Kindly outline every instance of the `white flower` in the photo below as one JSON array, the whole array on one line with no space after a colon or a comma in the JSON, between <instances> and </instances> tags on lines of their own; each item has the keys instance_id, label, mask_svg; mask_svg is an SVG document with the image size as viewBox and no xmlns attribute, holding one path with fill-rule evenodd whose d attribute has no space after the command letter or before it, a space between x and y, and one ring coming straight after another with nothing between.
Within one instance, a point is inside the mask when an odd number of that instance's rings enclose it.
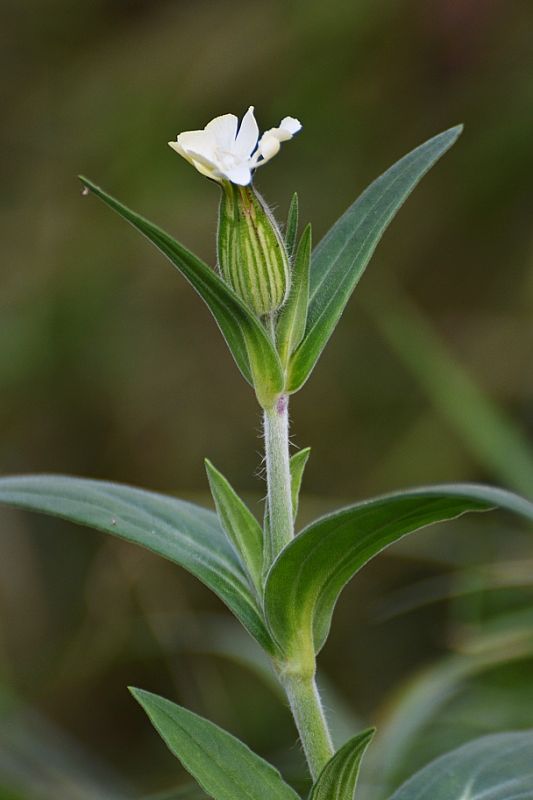
<instances>
[{"instance_id":1,"label":"white flower","mask_svg":"<svg viewBox=\"0 0 533 800\"><path fill-rule=\"evenodd\" d=\"M243 186L250 184L253 170L275 156L279 150L281 142L291 139L302 127L297 118L285 117L280 123L279 127L266 131L258 141L259 131L254 115L254 108L250 107L244 116L241 124L238 130L238 118L231 113L214 118L203 130L184 132L178 135L177 141L169 142L170 147L192 164L203 175L220 182L224 180Z\"/></svg>"}]
</instances>

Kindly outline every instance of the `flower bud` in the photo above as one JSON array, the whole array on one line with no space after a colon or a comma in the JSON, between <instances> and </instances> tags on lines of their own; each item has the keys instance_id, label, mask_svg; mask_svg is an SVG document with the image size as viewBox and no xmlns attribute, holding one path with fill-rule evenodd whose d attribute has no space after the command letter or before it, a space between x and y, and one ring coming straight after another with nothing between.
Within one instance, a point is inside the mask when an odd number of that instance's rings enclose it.
<instances>
[{"instance_id":1,"label":"flower bud","mask_svg":"<svg viewBox=\"0 0 533 800\"><path fill-rule=\"evenodd\" d=\"M280 231L271 213L252 186L238 186L224 181L220 206L218 236L218 262L223 277L241 299L260 317L276 311L283 305L288 296L290 280L289 257Z\"/></svg>"}]
</instances>

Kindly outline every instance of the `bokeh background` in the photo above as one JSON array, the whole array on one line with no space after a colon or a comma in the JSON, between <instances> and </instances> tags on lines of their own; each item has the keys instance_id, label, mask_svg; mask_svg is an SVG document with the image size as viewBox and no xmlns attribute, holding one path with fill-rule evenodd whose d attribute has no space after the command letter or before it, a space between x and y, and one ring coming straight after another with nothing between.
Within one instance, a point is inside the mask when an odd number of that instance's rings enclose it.
<instances>
[{"instance_id":1,"label":"bokeh background","mask_svg":"<svg viewBox=\"0 0 533 800\"><path fill-rule=\"evenodd\" d=\"M145 485L209 503L202 457L209 456L261 513L260 420L253 396L238 373L208 312L179 275L135 233L94 199L82 197L75 175L82 172L214 263L217 191L165 145L181 130L202 127L213 116L254 106L263 130L288 114L301 118L304 129L256 179L260 189L283 221L292 191L299 190L303 221L312 220L315 242L371 179L424 139L459 122L466 123L462 139L415 191L383 240L316 371L292 406L294 442L313 449L305 480L301 519L373 493L434 481L481 480L533 494L533 232L533 6L525 0L293 0L262 2L251 0L2 0L1 246L0 303L0 472L58 471ZM63 523L3 509L0 518L0 794L1 799L137 797L186 785L188 780L125 691L129 683L158 691L217 721L298 778L301 760L289 716L218 602L192 578L146 553ZM371 565L344 594L321 664L339 740L355 726L377 721L382 727L380 787L368 769L368 797L376 797L435 754L484 731L531 726L532 537L512 519L498 514L417 535ZM412 742L404 733L414 711L424 718Z\"/></svg>"}]
</instances>

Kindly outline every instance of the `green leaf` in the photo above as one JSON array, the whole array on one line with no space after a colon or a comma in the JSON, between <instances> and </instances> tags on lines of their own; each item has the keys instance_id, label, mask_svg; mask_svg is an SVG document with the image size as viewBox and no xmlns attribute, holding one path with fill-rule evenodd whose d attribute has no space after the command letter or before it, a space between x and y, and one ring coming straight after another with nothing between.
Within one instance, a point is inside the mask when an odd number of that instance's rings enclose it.
<instances>
[{"instance_id":1,"label":"green leaf","mask_svg":"<svg viewBox=\"0 0 533 800\"><path fill-rule=\"evenodd\" d=\"M259 321L227 284L205 263L164 231L122 204L86 178L80 175L83 185L126 220L158 248L182 274L195 289L210 309L244 377L255 387L259 402L266 407L272 405L273 400L283 388L284 378L278 355L266 331Z\"/></svg>"},{"instance_id":2,"label":"green leaf","mask_svg":"<svg viewBox=\"0 0 533 800\"><path fill-rule=\"evenodd\" d=\"M295 192L292 197L289 209L285 233L285 244L290 258L293 257L296 245L299 220L299 209L298 194Z\"/></svg>"},{"instance_id":3,"label":"green leaf","mask_svg":"<svg viewBox=\"0 0 533 800\"><path fill-rule=\"evenodd\" d=\"M227 480L207 459L206 468L211 490L222 526L242 560L244 566L259 597L262 595L263 548L263 533L260 525L252 513L240 498Z\"/></svg>"},{"instance_id":4,"label":"green leaf","mask_svg":"<svg viewBox=\"0 0 533 800\"><path fill-rule=\"evenodd\" d=\"M312 789L309 800L353 800L361 761L365 751L375 733L375 729L368 729L350 739L346 744L337 751L323 769Z\"/></svg>"},{"instance_id":5,"label":"green leaf","mask_svg":"<svg viewBox=\"0 0 533 800\"><path fill-rule=\"evenodd\" d=\"M217 800L298 800L298 796L290 786L284 782L277 770L250 750L245 744L209 721L157 695L138 689L130 689L133 695L145 710L153 724L171 751L208 794Z\"/></svg>"},{"instance_id":6,"label":"green leaf","mask_svg":"<svg viewBox=\"0 0 533 800\"><path fill-rule=\"evenodd\" d=\"M285 365L291 355L301 342L305 332L309 298L309 274L311 254L311 224L305 228L299 243L292 272L292 284L288 300L281 310L276 329L276 336L281 362Z\"/></svg>"},{"instance_id":7,"label":"green leaf","mask_svg":"<svg viewBox=\"0 0 533 800\"><path fill-rule=\"evenodd\" d=\"M291 487L293 518L295 521L297 516L299 503L299 497L303 475L311 451L311 447L307 447L297 452L291 456L290 461Z\"/></svg>"},{"instance_id":8,"label":"green leaf","mask_svg":"<svg viewBox=\"0 0 533 800\"><path fill-rule=\"evenodd\" d=\"M390 800L483 800L529 800L533 800L533 730L492 735L480 738L438 758L417 773L395 792Z\"/></svg>"},{"instance_id":9,"label":"green leaf","mask_svg":"<svg viewBox=\"0 0 533 800\"><path fill-rule=\"evenodd\" d=\"M291 359L289 387L290 391L297 391L307 379L334 329L353 291L364 271L382 235L400 207L423 176L454 143L462 131L462 126L457 126L436 136L409 153L369 186L356 201L333 226L319 244L313 255L310 280L310 303L305 337Z\"/></svg>"},{"instance_id":10,"label":"green leaf","mask_svg":"<svg viewBox=\"0 0 533 800\"><path fill-rule=\"evenodd\" d=\"M533 503L504 490L471 484L458 484L422 488L396 493L359 503L326 516L311 524L282 551L270 570L265 587L265 606L268 623L275 639L288 656L309 658L322 647L327 637L335 604L342 589L358 570L378 553L407 534L432 523L450 519L468 511L480 511L499 506L533 521Z\"/></svg>"},{"instance_id":11,"label":"green leaf","mask_svg":"<svg viewBox=\"0 0 533 800\"><path fill-rule=\"evenodd\" d=\"M221 528L215 513L190 503L167 496L120 484L54 475L4 477L0 479L0 503L28 510L38 511L112 534L128 541L139 544L188 570L218 595L264 648L271 651L273 646L264 624L261 611L249 587L247 578L237 556Z\"/></svg>"}]
</instances>

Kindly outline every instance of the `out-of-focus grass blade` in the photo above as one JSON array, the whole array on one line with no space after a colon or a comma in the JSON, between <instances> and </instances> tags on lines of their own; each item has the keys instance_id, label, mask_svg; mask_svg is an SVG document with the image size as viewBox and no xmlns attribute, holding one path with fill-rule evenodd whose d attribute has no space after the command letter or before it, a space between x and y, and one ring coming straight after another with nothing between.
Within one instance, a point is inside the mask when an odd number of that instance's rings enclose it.
<instances>
[{"instance_id":1,"label":"out-of-focus grass blade","mask_svg":"<svg viewBox=\"0 0 533 800\"><path fill-rule=\"evenodd\" d=\"M75 800L123 800L132 797L130 787L110 769L34 708L30 707L13 694L0 688L0 798L7 800L56 800L64 798Z\"/></svg>"},{"instance_id":2,"label":"out-of-focus grass blade","mask_svg":"<svg viewBox=\"0 0 533 800\"><path fill-rule=\"evenodd\" d=\"M466 681L491 669L533 656L533 636L530 616L519 629L512 630L512 619L496 634L482 636L473 642L469 652L455 653L442 659L435 664L419 672L400 687L392 701L388 703L382 714L378 734L370 754L370 769L371 783L379 784L382 788L381 797L398 781L398 774L405 774L404 765L418 738L446 704Z\"/></svg>"},{"instance_id":3,"label":"out-of-focus grass blade","mask_svg":"<svg viewBox=\"0 0 533 800\"><path fill-rule=\"evenodd\" d=\"M533 587L533 562L529 559L506 561L465 567L459 571L447 572L443 574L418 581L386 595L379 604L376 614L377 618L382 621L409 613L416 609L446 600L482 592Z\"/></svg>"},{"instance_id":4,"label":"out-of-focus grass blade","mask_svg":"<svg viewBox=\"0 0 533 800\"><path fill-rule=\"evenodd\" d=\"M209 800L208 796L195 784L188 784L173 790L156 794L145 795L141 800Z\"/></svg>"},{"instance_id":5,"label":"out-of-focus grass blade","mask_svg":"<svg viewBox=\"0 0 533 800\"><path fill-rule=\"evenodd\" d=\"M403 290L394 282L394 286L382 284L379 294L365 298L365 304L386 341L413 374L434 405L447 419L459 433L463 442L484 468L488 469L507 485L529 497L533 496L533 446L529 445L525 433L480 387L450 352L421 312L410 301Z\"/></svg>"}]
</instances>

